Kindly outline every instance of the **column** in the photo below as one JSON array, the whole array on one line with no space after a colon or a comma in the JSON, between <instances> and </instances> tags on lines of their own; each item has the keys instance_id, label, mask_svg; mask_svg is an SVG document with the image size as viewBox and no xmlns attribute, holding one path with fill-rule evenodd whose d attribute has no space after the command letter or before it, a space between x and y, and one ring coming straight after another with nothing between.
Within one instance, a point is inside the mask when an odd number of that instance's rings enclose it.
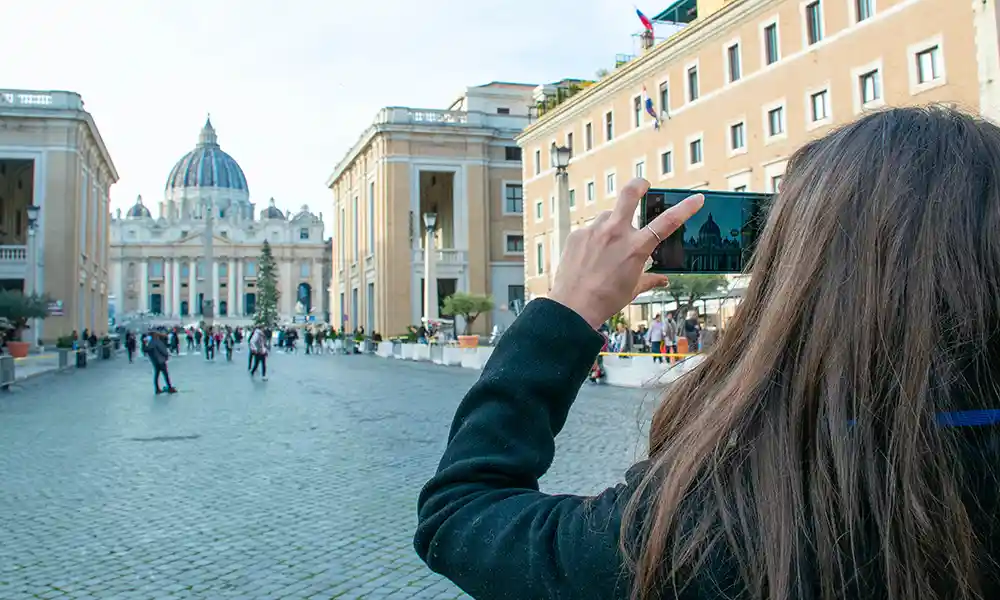
<instances>
[{"instance_id":1,"label":"column","mask_svg":"<svg viewBox=\"0 0 1000 600\"><path fill-rule=\"evenodd\" d=\"M219 261L213 260L210 264L211 274L212 296L213 316L218 318L219 312L220 291L219 286Z\"/></svg>"},{"instance_id":2,"label":"column","mask_svg":"<svg viewBox=\"0 0 1000 600\"><path fill-rule=\"evenodd\" d=\"M236 310L235 314L239 316L244 316L245 310L244 274L244 264L242 258L236 262L235 288L236 292Z\"/></svg>"},{"instance_id":3,"label":"column","mask_svg":"<svg viewBox=\"0 0 1000 600\"><path fill-rule=\"evenodd\" d=\"M173 259L171 264L172 272L172 276L171 280L172 284L170 292L172 296L172 316L180 318L181 308L181 265L179 259Z\"/></svg>"},{"instance_id":4,"label":"column","mask_svg":"<svg viewBox=\"0 0 1000 600\"><path fill-rule=\"evenodd\" d=\"M173 282L171 264L172 259L164 257L162 270L163 274L163 282L161 287L162 309L162 313L164 317L169 318L172 314L172 293L171 293Z\"/></svg>"},{"instance_id":5,"label":"column","mask_svg":"<svg viewBox=\"0 0 1000 600\"><path fill-rule=\"evenodd\" d=\"M121 260L115 260L111 262L110 272L111 280L110 287L115 298L115 309L116 313L115 317L119 322L124 311L123 272L123 265Z\"/></svg>"},{"instance_id":6,"label":"column","mask_svg":"<svg viewBox=\"0 0 1000 600\"><path fill-rule=\"evenodd\" d=\"M231 257L228 264L227 277L227 286L228 294L227 307L228 315L237 315L236 308L236 260Z\"/></svg>"},{"instance_id":7,"label":"column","mask_svg":"<svg viewBox=\"0 0 1000 600\"><path fill-rule=\"evenodd\" d=\"M148 269L148 260L144 259L140 262L140 270L139 311L144 312L149 311Z\"/></svg>"},{"instance_id":8,"label":"column","mask_svg":"<svg viewBox=\"0 0 1000 600\"><path fill-rule=\"evenodd\" d=\"M198 314L197 295L197 261L192 258L189 262L189 315L194 316Z\"/></svg>"},{"instance_id":9,"label":"column","mask_svg":"<svg viewBox=\"0 0 1000 600\"><path fill-rule=\"evenodd\" d=\"M323 311L323 305L324 297L328 294L327 290L323 289L323 265L322 260L312 260L310 266L312 296L311 300L313 308L313 313L316 317L317 322L322 322L324 318Z\"/></svg>"},{"instance_id":10,"label":"column","mask_svg":"<svg viewBox=\"0 0 1000 600\"><path fill-rule=\"evenodd\" d=\"M279 273L279 289L281 293L280 303L281 307L279 311L283 317L290 317L294 315L295 304L296 300L294 291L289 289L292 287L291 267L292 267L290 260L282 260L278 263Z\"/></svg>"}]
</instances>

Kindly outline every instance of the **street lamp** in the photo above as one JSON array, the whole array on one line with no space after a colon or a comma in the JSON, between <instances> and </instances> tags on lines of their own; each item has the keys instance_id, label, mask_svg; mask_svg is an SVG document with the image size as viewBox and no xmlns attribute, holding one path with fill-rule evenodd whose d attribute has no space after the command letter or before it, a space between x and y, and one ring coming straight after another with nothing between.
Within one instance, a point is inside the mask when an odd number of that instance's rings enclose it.
<instances>
[{"instance_id":1,"label":"street lamp","mask_svg":"<svg viewBox=\"0 0 1000 600\"><path fill-rule=\"evenodd\" d=\"M425 227L425 241L424 255L425 261L424 284L424 318L426 322L426 327L430 327L431 320L437 319L437 289L435 267L435 231L438 215L434 212L423 213L423 219Z\"/></svg>"},{"instance_id":2,"label":"street lamp","mask_svg":"<svg viewBox=\"0 0 1000 600\"><path fill-rule=\"evenodd\" d=\"M33 296L37 294L37 258L36 235L40 207L34 204L30 204L26 209L27 221L27 232L28 236L26 280L27 294ZM33 345L37 346L39 339L38 325L39 321L33 318L30 326Z\"/></svg>"},{"instance_id":3,"label":"street lamp","mask_svg":"<svg viewBox=\"0 0 1000 600\"><path fill-rule=\"evenodd\" d=\"M570 232L569 179L567 169L571 158L572 150L569 146L558 146L553 142L550 152L551 165L555 168L556 188L556 207L555 224L556 246L552 260L552 271L556 271L567 238Z\"/></svg>"}]
</instances>

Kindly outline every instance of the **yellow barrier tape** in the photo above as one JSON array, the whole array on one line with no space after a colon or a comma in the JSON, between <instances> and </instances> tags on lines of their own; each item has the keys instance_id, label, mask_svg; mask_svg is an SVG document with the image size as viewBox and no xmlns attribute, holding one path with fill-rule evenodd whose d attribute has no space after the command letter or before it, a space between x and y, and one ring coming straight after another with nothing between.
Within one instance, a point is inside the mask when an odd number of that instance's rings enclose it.
<instances>
[{"instance_id":1,"label":"yellow barrier tape","mask_svg":"<svg viewBox=\"0 0 1000 600\"><path fill-rule=\"evenodd\" d=\"M56 354L42 354L38 355L31 355L24 357L20 358L16 358L15 361L26 361L35 359L48 358L53 358L59 356Z\"/></svg>"},{"instance_id":2,"label":"yellow barrier tape","mask_svg":"<svg viewBox=\"0 0 1000 600\"><path fill-rule=\"evenodd\" d=\"M608 352L601 352L600 355L603 356L635 357L656 357L679 358L685 358L697 355L695 354L689 354L669 353L665 354L653 353L630 353Z\"/></svg>"}]
</instances>

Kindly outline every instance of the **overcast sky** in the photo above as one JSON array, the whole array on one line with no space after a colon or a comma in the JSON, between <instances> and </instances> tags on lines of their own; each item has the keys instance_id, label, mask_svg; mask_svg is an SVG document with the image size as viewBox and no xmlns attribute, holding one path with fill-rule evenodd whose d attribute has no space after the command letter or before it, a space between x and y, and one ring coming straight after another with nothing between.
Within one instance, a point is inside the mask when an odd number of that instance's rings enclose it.
<instances>
[{"instance_id":1,"label":"overcast sky","mask_svg":"<svg viewBox=\"0 0 1000 600\"><path fill-rule=\"evenodd\" d=\"M494 3L459 0L373 0L366 2L299 0L32 0L5 2L0 27L5 59L0 62L0 88L76 91L82 95L87 109L94 117L121 177L112 190L112 208L128 208L140 192L151 208L161 199L166 178L173 164L195 144L206 114L210 112L222 147L240 163L248 179L252 199L261 209L272 195L280 208L297 210L302 204L329 214L330 195L323 182L382 106L393 105L444 108L468 86L496 80L537 83L569 77L591 78L599 68L612 67L615 54L633 52L633 35L640 27L632 2L619 0L510 0ZM650 17L668 3L664 0L655 5L639 5Z\"/></svg>"}]
</instances>

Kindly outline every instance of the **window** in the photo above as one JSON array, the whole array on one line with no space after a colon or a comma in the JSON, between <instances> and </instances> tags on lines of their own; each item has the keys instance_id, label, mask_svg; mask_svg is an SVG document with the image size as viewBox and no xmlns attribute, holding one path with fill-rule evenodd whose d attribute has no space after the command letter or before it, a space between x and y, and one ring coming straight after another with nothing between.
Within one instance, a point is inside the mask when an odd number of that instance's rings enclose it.
<instances>
[{"instance_id":1,"label":"window","mask_svg":"<svg viewBox=\"0 0 1000 600\"><path fill-rule=\"evenodd\" d=\"M550 214L554 216L557 214L556 205L556 201L555 196L551 196L550 199Z\"/></svg>"},{"instance_id":2,"label":"window","mask_svg":"<svg viewBox=\"0 0 1000 600\"><path fill-rule=\"evenodd\" d=\"M745 148L745 125L743 121L730 126L730 150L736 151Z\"/></svg>"},{"instance_id":3,"label":"window","mask_svg":"<svg viewBox=\"0 0 1000 600\"><path fill-rule=\"evenodd\" d=\"M575 189L571 189L569 190L568 201L568 205L570 209L574 209L576 204L575 199Z\"/></svg>"},{"instance_id":4,"label":"window","mask_svg":"<svg viewBox=\"0 0 1000 600\"><path fill-rule=\"evenodd\" d=\"M698 67L696 65L688 68L687 73L687 81L688 101L693 102L697 100L699 96L699 90Z\"/></svg>"},{"instance_id":5,"label":"window","mask_svg":"<svg viewBox=\"0 0 1000 600\"><path fill-rule=\"evenodd\" d=\"M880 74L877 68L860 75L859 80L859 90L862 105L866 105L881 99L881 89Z\"/></svg>"},{"instance_id":6,"label":"window","mask_svg":"<svg viewBox=\"0 0 1000 600\"><path fill-rule=\"evenodd\" d=\"M196 277L199 279L204 279L205 275L205 266L203 262L198 262L196 265Z\"/></svg>"},{"instance_id":7,"label":"window","mask_svg":"<svg viewBox=\"0 0 1000 600\"><path fill-rule=\"evenodd\" d=\"M605 127L606 141L611 141L614 136L614 127L613 112L609 110L605 115Z\"/></svg>"},{"instance_id":8,"label":"window","mask_svg":"<svg viewBox=\"0 0 1000 600\"><path fill-rule=\"evenodd\" d=\"M609 196L615 193L615 173L607 173L606 176L606 192Z\"/></svg>"},{"instance_id":9,"label":"window","mask_svg":"<svg viewBox=\"0 0 1000 600\"><path fill-rule=\"evenodd\" d=\"M811 122L817 122L829 119L829 95L827 90L823 90L810 95L810 100Z\"/></svg>"},{"instance_id":10,"label":"window","mask_svg":"<svg viewBox=\"0 0 1000 600\"><path fill-rule=\"evenodd\" d=\"M778 34L778 24L774 22L764 28L764 41L765 63L769 65L776 63L780 58L780 52Z\"/></svg>"},{"instance_id":11,"label":"window","mask_svg":"<svg viewBox=\"0 0 1000 600\"><path fill-rule=\"evenodd\" d=\"M633 126L638 129L641 125L642 111L642 100L641 96L637 96L633 98L633 113L634 121Z\"/></svg>"},{"instance_id":12,"label":"window","mask_svg":"<svg viewBox=\"0 0 1000 600\"><path fill-rule=\"evenodd\" d=\"M359 254L360 223L359 216L359 197L354 195L352 207L353 227L352 238L353 236L353 262L357 262Z\"/></svg>"},{"instance_id":13,"label":"window","mask_svg":"<svg viewBox=\"0 0 1000 600\"><path fill-rule=\"evenodd\" d=\"M936 45L916 54L917 80L918 84L925 84L938 79L941 77L940 56L939 46Z\"/></svg>"},{"instance_id":14,"label":"window","mask_svg":"<svg viewBox=\"0 0 1000 600\"><path fill-rule=\"evenodd\" d=\"M522 285L508 285L508 308L516 314L524 307L525 291L525 287Z\"/></svg>"},{"instance_id":15,"label":"window","mask_svg":"<svg viewBox=\"0 0 1000 600\"><path fill-rule=\"evenodd\" d=\"M819 0L815 0L804 7L805 15L806 39L807 45L812 45L817 43L823 39L822 14L821 4Z\"/></svg>"},{"instance_id":16,"label":"window","mask_svg":"<svg viewBox=\"0 0 1000 600\"><path fill-rule=\"evenodd\" d=\"M590 203L594 202L595 198L595 183L592 181L586 183L586 202Z\"/></svg>"},{"instance_id":17,"label":"window","mask_svg":"<svg viewBox=\"0 0 1000 600\"><path fill-rule=\"evenodd\" d=\"M570 159L573 155L574 140L574 136L572 132L568 132L566 136L566 146L570 151Z\"/></svg>"},{"instance_id":18,"label":"window","mask_svg":"<svg viewBox=\"0 0 1000 600\"><path fill-rule=\"evenodd\" d=\"M727 48L727 53L728 79L730 83L737 81L741 78L741 59L739 43L734 43Z\"/></svg>"},{"instance_id":19,"label":"window","mask_svg":"<svg viewBox=\"0 0 1000 600\"><path fill-rule=\"evenodd\" d=\"M661 114L669 115L669 87L668 82L664 82L659 85L659 105Z\"/></svg>"},{"instance_id":20,"label":"window","mask_svg":"<svg viewBox=\"0 0 1000 600\"><path fill-rule=\"evenodd\" d=\"M541 276L544 272L544 245L542 242L538 242L536 246L536 274Z\"/></svg>"},{"instance_id":21,"label":"window","mask_svg":"<svg viewBox=\"0 0 1000 600\"><path fill-rule=\"evenodd\" d=\"M256 261L248 261L245 266L246 267L246 271L245 275L248 277L256 277Z\"/></svg>"},{"instance_id":22,"label":"window","mask_svg":"<svg viewBox=\"0 0 1000 600\"><path fill-rule=\"evenodd\" d=\"M544 210L543 203L541 200L536 201L535 214L535 220L540 222L543 218L543 214Z\"/></svg>"},{"instance_id":23,"label":"window","mask_svg":"<svg viewBox=\"0 0 1000 600\"><path fill-rule=\"evenodd\" d=\"M504 212L510 214L523 214L523 186L520 184L506 184L505 191Z\"/></svg>"},{"instance_id":24,"label":"window","mask_svg":"<svg viewBox=\"0 0 1000 600\"><path fill-rule=\"evenodd\" d=\"M661 175L664 176L672 174L673 168L672 151L667 151L661 152L660 159L660 165Z\"/></svg>"},{"instance_id":25,"label":"window","mask_svg":"<svg viewBox=\"0 0 1000 600\"><path fill-rule=\"evenodd\" d=\"M505 146L505 160L510 161L520 161L522 158L522 149L517 146Z\"/></svg>"},{"instance_id":26,"label":"window","mask_svg":"<svg viewBox=\"0 0 1000 600\"><path fill-rule=\"evenodd\" d=\"M522 254L524 251L524 239L523 235L515 234L507 234L505 237L505 252L508 254Z\"/></svg>"},{"instance_id":27,"label":"window","mask_svg":"<svg viewBox=\"0 0 1000 600\"><path fill-rule=\"evenodd\" d=\"M309 238L309 229L307 228L300 228L299 235L299 239L302 240L308 240Z\"/></svg>"},{"instance_id":28,"label":"window","mask_svg":"<svg viewBox=\"0 0 1000 600\"><path fill-rule=\"evenodd\" d=\"M784 106L778 106L767 111L768 135L770 137L778 136L784 133Z\"/></svg>"},{"instance_id":29,"label":"window","mask_svg":"<svg viewBox=\"0 0 1000 600\"><path fill-rule=\"evenodd\" d=\"M300 278L308 278L310 275L310 262L302 262L300 265Z\"/></svg>"},{"instance_id":30,"label":"window","mask_svg":"<svg viewBox=\"0 0 1000 600\"><path fill-rule=\"evenodd\" d=\"M874 12L873 7L874 0L854 0L854 4L856 20L858 22L864 21L872 16Z\"/></svg>"},{"instance_id":31,"label":"window","mask_svg":"<svg viewBox=\"0 0 1000 600\"><path fill-rule=\"evenodd\" d=\"M781 185L783 177L782 175L776 175L771 177L771 188L773 192L780 192Z\"/></svg>"},{"instance_id":32,"label":"window","mask_svg":"<svg viewBox=\"0 0 1000 600\"><path fill-rule=\"evenodd\" d=\"M219 277L228 277L228 263L223 262L218 264L219 270ZM220 285L225 285L224 283Z\"/></svg>"},{"instance_id":33,"label":"window","mask_svg":"<svg viewBox=\"0 0 1000 600\"><path fill-rule=\"evenodd\" d=\"M539 176L541 169L541 151L537 148L534 153L534 174Z\"/></svg>"},{"instance_id":34,"label":"window","mask_svg":"<svg viewBox=\"0 0 1000 600\"><path fill-rule=\"evenodd\" d=\"M641 160L635 163L635 177L640 178L645 178L645 160Z\"/></svg>"},{"instance_id":35,"label":"window","mask_svg":"<svg viewBox=\"0 0 1000 600\"><path fill-rule=\"evenodd\" d=\"M510 109L505 107L499 107L495 110L497 110L497 114L505 115L509 115L510 113Z\"/></svg>"},{"instance_id":36,"label":"window","mask_svg":"<svg viewBox=\"0 0 1000 600\"><path fill-rule=\"evenodd\" d=\"M689 142L689 164L693 166L700 165L703 161L703 144L702 139L698 138Z\"/></svg>"},{"instance_id":37,"label":"window","mask_svg":"<svg viewBox=\"0 0 1000 600\"><path fill-rule=\"evenodd\" d=\"M592 123L587 123L584 128L585 138L585 151L590 151L593 147L593 130Z\"/></svg>"},{"instance_id":38,"label":"window","mask_svg":"<svg viewBox=\"0 0 1000 600\"><path fill-rule=\"evenodd\" d=\"M366 222L367 220L367 243L368 255L372 255L374 250L375 238L375 182L369 182Z\"/></svg>"},{"instance_id":39,"label":"window","mask_svg":"<svg viewBox=\"0 0 1000 600\"><path fill-rule=\"evenodd\" d=\"M190 269L189 265L187 263L183 264L182 263L181 272L181 276L184 280L190 277Z\"/></svg>"},{"instance_id":40,"label":"window","mask_svg":"<svg viewBox=\"0 0 1000 600\"><path fill-rule=\"evenodd\" d=\"M149 263L149 277L163 277L163 264L162 260L156 260Z\"/></svg>"}]
</instances>

